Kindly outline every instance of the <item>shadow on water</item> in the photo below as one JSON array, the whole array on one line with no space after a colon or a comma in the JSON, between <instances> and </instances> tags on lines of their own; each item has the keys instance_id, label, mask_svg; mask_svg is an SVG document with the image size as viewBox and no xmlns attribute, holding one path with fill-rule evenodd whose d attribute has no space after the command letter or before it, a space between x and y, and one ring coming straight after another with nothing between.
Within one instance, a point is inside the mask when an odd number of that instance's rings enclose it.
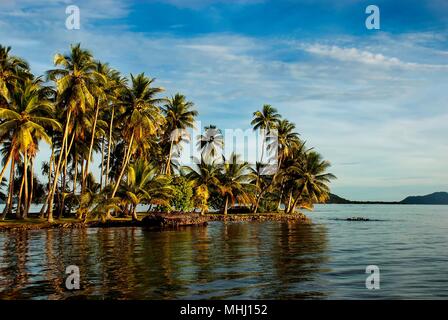
<instances>
[{"instance_id":1,"label":"shadow on water","mask_svg":"<svg viewBox=\"0 0 448 320\"><path fill-rule=\"evenodd\" d=\"M206 227L188 228L172 231L146 231L136 228L49 230L19 231L0 233L0 299L7 299L154 299L227 299L231 298L240 299L262 298L273 299L326 298L326 291L320 276L327 260L327 231L324 225L301 225L293 223L268 222L264 223L227 223L215 222ZM75 265L80 268L81 280L81 289L76 291L65 290L65 267Z\"/></svg>"}]
</instances>

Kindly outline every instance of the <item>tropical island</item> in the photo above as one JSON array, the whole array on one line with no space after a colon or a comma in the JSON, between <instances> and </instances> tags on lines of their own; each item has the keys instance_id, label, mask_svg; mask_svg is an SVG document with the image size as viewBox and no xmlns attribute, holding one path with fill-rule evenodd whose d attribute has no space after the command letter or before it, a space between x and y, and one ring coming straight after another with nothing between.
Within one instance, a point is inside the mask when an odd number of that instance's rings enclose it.
<instances>
[{"instance_id":1,"label":"tropical island","mask_svg":"<svg viewBox=\"0 0 448 320\"><path fill-rule=\"evenodd\" d=\"M54 59L55 68L46 72L45 76L34 76L25 60L11 54L11 47L0 46L0 137L2 160L0 196L6 204L0 219L0 226L19 224L38 227L74 225L131 225L146 221L161 223L161 217L174 217L189 220L183 224L199 224L210 220L229 219L236 213L242 219L306 219L299 209L312 209L315 203L322 203L329 199L329 182L336 177L328 171L330 164L313 148L308 147L298 134L295 124L284 118L271 105L264 105L262 109L253 113L252 129L268 132L276 130L275 140L266 133L263 143L267 150L275 150L276 170L267 174L267 155L261 157L255 164L250 164L235 153L226 158L222 153L224 142L222 131L215 125L206 126L196 142L201 157L191 166L183 166L179 163L186 130L193 128L198 114L193 103L180 93L170 97L162 97L163 88L155 86L155 79L148 77L143 73L127 78L107 64L96 60L91 52L78 45L72 45L68 54L55 54ZM42 141L51 147L51 153L40 169L34 166ZM95 153L100 157L99 178L91 171ZM41 204L39 212L30 212L31 204ZM140 204L148 207L147 212L137 212ZM46 181L41 181L36 173L39 169Z\"/></svg>"}]
</instances>

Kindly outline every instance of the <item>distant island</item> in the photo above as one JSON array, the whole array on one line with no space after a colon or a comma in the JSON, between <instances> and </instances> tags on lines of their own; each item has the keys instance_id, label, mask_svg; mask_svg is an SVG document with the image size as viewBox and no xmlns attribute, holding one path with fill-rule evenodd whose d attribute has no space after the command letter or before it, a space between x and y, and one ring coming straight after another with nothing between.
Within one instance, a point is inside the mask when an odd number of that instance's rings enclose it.
<instances>
[{"instance_id":1,"label":"distant island","mask_svg":"<svg viewBox=\"0 0 448 320\"><path fill-rule=\"evenodd\" d=\"M404 199L400 201L391 202L379 201L352 201L338 196L334 194L330 194L329 200L325 203L332 204L396 204L429 205L448 205L448 192L437 192L426 195L420 196L409 196Z\"/></svg>"}]
</instances>

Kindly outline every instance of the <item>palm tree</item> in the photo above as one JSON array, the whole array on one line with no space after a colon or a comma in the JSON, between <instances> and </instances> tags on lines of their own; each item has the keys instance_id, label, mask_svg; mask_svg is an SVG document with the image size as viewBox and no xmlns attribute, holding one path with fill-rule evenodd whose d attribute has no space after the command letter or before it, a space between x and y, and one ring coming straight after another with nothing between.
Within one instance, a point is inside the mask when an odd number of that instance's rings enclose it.
<instances>
[{"instance_id":1,"label":"palm tree","mask_svg":"<svg viewBox=\"0 0 448 320\"><path fill-rule=\"evenodd\" d=\"M21 58L10 55L11 48L0 45L0 107L4 108L8 108L8 104L11 96L19 82L23 81L32 77L29 71L29 66L27 62ZM0 174L0 180L1 182L7 167L13 156L14 152L10 152ZM0 137L0 142L4 140L6 137Z\"/></svg>"},{"instance_id":2,"label":"palm tree","mask_svg":"<svg viewBox=\"0 0 448 320\"><path fill-rule=\"evenodd\" d=\"M11 100L7 108L0 108L0 118L5 120L0 126L0 135L4 135L5 132L9 132L11 136L11 142L10 158L16 150L22 154L24 167L23 180L25 195L25 209L24 216L26 216L29 201L28 194L28 164L30 160L35 155L34 151L37 147L38 140L42 139L51 145L52 142L47 133L46 128L61 129L60 125L53 117L54 107L51 101L44 99L42 95L41 80L38 79L34 80L26 80L16 88L11 96ZM20 209L21 203L18 203L18 212Z\"/></svg>"},{"instance_id":3,"label":"palm tree","mask_svg":"<svg viewBox=\"0 0 448 320\"><path fill-rule=\"evenodd\" d=\"M265 104L261 111L257 111L253 113L253 119L251 123L254 130L262 130L267 135L263 136L262 145L262 151L261 155L260 162L263 162L263 157L264 153L266 136L269 135L271 130L274 129L281 118L281 114L277 113L277 109L274 108L270 105Z\"/></svg>"},{"instance_id":4,"label":"palm tree","mask_svg":"<svg viewBox=\"0 0 448 320\"><path fill-rule=\"evenodd\" d=\"M301 142L299 138L299 134L295 130L295 125L287 120L281 120L276 127L277 132L275 136L268 136L267 140L268 144L268 148L271 150L275 150L277 155L277 169L273 175L271 180L266 185L258 194L254 208L254 213L256 213L258 209L261 199L264 195L274 183L276 183L280 173L282 164L285 158L289 156L296 147L300 146Z\"/></svg>"},{"instance_id":5,"label":"palm tree","mask_svg":"<svg viewBox=\"0 0 448 320\"><path fill-rule=\"evenodd\" d=\"M121 94L121 99L120 103L125 109L121 119L124 126L122 134L125 141L127 150L124 155L122 167L114 187L111 198L115 197L117 191L127 166L134 150L134 139L138 143L156 134L158 130L164 124L164 119L157 105L165 100L154 97L165 89L150 86L156 80L146 77L143 72L135 77L131 75L132 86L124 89Z\"/></svg>"},{"instance_id":6,"label":"palm tree","mask_svg":"<svg viewBox=\"0 0 448 320\"><path fill-rule=\"evenodd\" d=\"M294 201L288 213L293 213L300 201L308 206L312 206L313 203L322 202L328 199L329 191L328 183L332 180L337 178L331 173L327 173L328 168L332 165L327 161L323 160L321 155L315 151L311 151L306 153L303 160L288 168L288 172L290 175L296 190Z\"/></svg>"},{"instance_id":7,"label":"palm tree","mask_svg":"<svg viewBox=\"0 0 448 320\"><path fill-rule=\"evenodd\" d=\"M126 199L126 201L130 203L131 207L132 219L137 221L137 206L142 203L161 205L169 205L169 200L173 192L173 191L169 183L171 179L167 176L158 174L158 168L142 159L140 159L128 166L127 181L122 184L118 193L121 199Z\"/></svg>"},{"instance_id":8,"label":"palm tree","mask_svg":"<svg viewBox=\"0 0 448 320\"><path fill-rule=\"evenodd\" d=\"M182 168L182 174L186 176L187 180L192 182L192 185L195 190L195 196L201 210L201 216L208 210L208 201L211 189L219 185L219 181L218 176L219 176L220 168L215 162L206 162L202 159L200 163L196 165L196 168L186 166Z\"/></svg>"},{"instance_id":9,"label":"palm tree","mask_svg":"<svg viewBox=\"0 0 448 320\"><path fill-rule=\"evenodd\" d=\"M284 196L287 196L284 203L285 207L285 212L289 211L292 200L292 196L293 184L288 173L288 168L289 168L300 163L304 160L306 153L312 150L314 148L306 149L305 142L300 141L293 146L287 157L284 159L280 168L278 168L280 181L276 189L280 191L278 200L277 211L280 211L281 204Z\"/></svg>"},{"instance_id":10,"label":"palm tree","mask_svg":"<svg viewBox=\"0 0 448 320\"><path fill-rule=\"evenodd\" d=\"M214 125L210 125L204 128L206 132L198 137L197 147L201 153L201 162L204 161L210 163L216 162L219 151L221 151L221 153L224 146L224 138L221 130Z\"/></svg>"},{"instance_id":11,"label":"palm tree","mask_svg":"<svg viewBox=\"0 0 448 320\"><path fill-rule=\"evenodd\" d=\"M228 161L225 161L222 167L222 171L219 177L218 189L223 197L225 197L224 215L227 215L228 206L230 201L231 205L234 205L236 201L241 204L247 204L252 202L251 191L251 184L255 179L255 177L251 170L248 162L242 162L237 154L233 153Z\"/></svg>"},{"instance_id":12,"label":"palm tree","mask_svg":"<svg viewBox=\"0 0 448 320\"><path fill-rule=\"evenodd\" d=\"M29 71L29 67L28 63L24 60L18 57L10 55L11 48L0 45L0 106L4 106L9 99L11 95L14 91L17 83L25 79L29 79L32 77Z\"/></svg>"},{"instance_id":13,"label":"palm tree","mask_svg":"<svg viewBox=\"0 0 448 320\"><path fill-rule=\"evenodd\" d=\"M191 110L194 105L192 102L186 101L186 97L178 93L175 96L170 98L163 108L163 112L165 116L167 124L166 135L170 142L170 147L165 169L165 174L171 175L171 161L173 150L173 145L178 143L182 140L184 131L185 129L194 127L194 120L198 113L197 111Z\"/></svg>"},{"instance_id":14,"label":"palm tree","mask_svg":"<svg viewBox=\"0 0 448 320\"><path fill-rule=\"evenodd\" d=\"M85 113L87 109L93 109L95 103L95 99L93 95L96 91L97 77L96 78L95 64L92 54L87 50L82 49L79 44L71 46L70 54L66 55L56 54L54 58L54 62L55 66L61 66L61 68L48 71L48 78L56 82L57 92L57 98L56 103L59 110L66 116L65 127L62 138L61 150L55 170L55 174L52 188L48 196L48 221L53 223L53 203L64 152L66 156L71 151L67 149L68 142L68 138L72 124L72 115L75 119L78 114Z\"/></svg>"},{"instance_id":15,"label":"palm tree","mask_svg":"<svg viewBox=\"0 0 448 320\"><path fill-rule=\"evenodd\" d=\"M79 218L85 222L90 218L100 218L103 222L107 220L107 212L111 210L118 210L119 208L118 204L120 199L118 198L109 198L109 190L105 190L99 193L98 190L93 190L86 186L86 191L80 195L79 200L80 204L78 209L76 213Z\"/></svg>"}]
</instances>

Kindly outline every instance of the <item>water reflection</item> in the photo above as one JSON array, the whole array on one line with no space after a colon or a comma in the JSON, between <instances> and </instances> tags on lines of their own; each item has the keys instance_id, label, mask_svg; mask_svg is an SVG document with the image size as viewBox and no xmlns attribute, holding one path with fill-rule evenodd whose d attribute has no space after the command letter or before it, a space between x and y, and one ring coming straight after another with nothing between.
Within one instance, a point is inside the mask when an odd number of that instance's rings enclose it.
<instances>
[{"instance_id":1,"label":"water reflection","mask_svg":"<svg viewBox=\"0 0 448 320\"><path fill-rule=\"evenodd\" d=\"M325 298L324 284L320 277L327 259L327 229L321 225L300 225L293 223L223 223L217 222L205 227L184 229L172 231L147 231L136 228L91 229L18 231L0 233L0 299L58 299L65 298L124 299L187 299L232 298L239 299L262 298L274 299ZM69 292L65 288L65 268L70 265L78 265L81 273L81 290Z\"/></svg>"}]
</instances>

